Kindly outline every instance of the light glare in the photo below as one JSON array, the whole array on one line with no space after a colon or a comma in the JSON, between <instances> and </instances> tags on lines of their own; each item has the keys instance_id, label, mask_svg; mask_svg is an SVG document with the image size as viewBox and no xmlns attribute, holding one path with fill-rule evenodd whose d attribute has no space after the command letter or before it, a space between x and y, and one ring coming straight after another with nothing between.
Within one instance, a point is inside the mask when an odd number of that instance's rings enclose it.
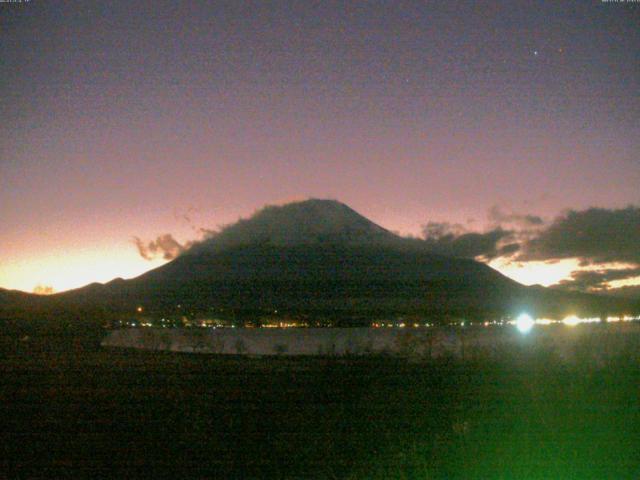
<instances>
[{"instance_id":1,"label":"light glare","mask_svg":"<svg viewBox=\"0 0 640 480\"><path fill-rule=\"evenodd\" d=\"M535 323L533 319L529 314L523 313L518 316L516 320L516 326L519 331L524 334L528 333L532 328Z\"/></svg>"}]
</instances>

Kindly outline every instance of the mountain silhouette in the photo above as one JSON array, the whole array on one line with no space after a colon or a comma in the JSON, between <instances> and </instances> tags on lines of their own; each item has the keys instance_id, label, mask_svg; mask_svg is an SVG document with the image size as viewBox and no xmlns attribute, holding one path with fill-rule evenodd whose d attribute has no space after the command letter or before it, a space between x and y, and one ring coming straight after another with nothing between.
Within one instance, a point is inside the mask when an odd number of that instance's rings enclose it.
<instances>
[{"instance_id":1,"label":"mountain silhouette","mask_svg":"<svg viewBox=\"0 0 640 480\"><path fill-rule=\"evenodd\" d=\"M311 199L306 201L292 203L282 206L268 206L255 213L251 218L242 220L225 228L221 232L191 249L190 253L217 250L231 246L265 244L280 246L307 245L325 243L356 245L369 244L387 244L402 243L403 239L372 222L343 203L332 200Z\"/></svg>"},{"instance_id":2,"label":"mountain silhouette","mask_svg":"<svg viewBox=\"0 0 640 480\"><path fill-rule=\"evenodd\" d=\"M439 322L454 317L476 320L517 315L522 309L537 315L560 317L567 314L600 315L623 312L634 307L629 301L585 294L561 292L541 287L526 287L508 278L484 264L472 260L446 257L429 252L427 243L421 240L401 237L374 223L338 201L313 199L279 206L268 206L195 245L169 263L130 280L117 279L105 284L92 284L82 288L36 299L31 295L11 296L11 309L16 312L16 305L37 309L40 314L89 315L104 317L131 316L141 305L147 315L162 316L200 315L217 316L230 315L248 321L275 313L294 317L329 319L335 324L367 323L374 319L413 315Z\"/></svg>"}]
</instances>

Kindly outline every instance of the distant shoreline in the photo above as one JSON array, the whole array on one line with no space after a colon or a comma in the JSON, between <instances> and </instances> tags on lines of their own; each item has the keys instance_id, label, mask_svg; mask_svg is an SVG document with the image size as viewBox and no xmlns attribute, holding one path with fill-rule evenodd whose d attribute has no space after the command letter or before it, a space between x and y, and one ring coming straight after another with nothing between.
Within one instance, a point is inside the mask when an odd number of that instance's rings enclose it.
<instances>
[{"instance_id":1,"label":"distant shoreline","mask_svg":"<svg viewBox=\"0 0 640 480\"><path fill-rule=\"evenodd\" d=\"M568 361L586 355L598 362L604 361L629 348L636 348L640 341L640 325L637 321L613 324L587 324L575 326L560 325L538 326L525 335L511 325L487 328L464 328L436 327L429 329L365 328L280 328L259 329L247 328L194 329L132 328L112 331L100 344L104 347L129 348L148 350L208 354L266 356L344 356L389 355L417 359L452 357L467 359L496 357L508 352L527 354L539 350L551 354L550 358Z\"/></svg>"}]
</instances>

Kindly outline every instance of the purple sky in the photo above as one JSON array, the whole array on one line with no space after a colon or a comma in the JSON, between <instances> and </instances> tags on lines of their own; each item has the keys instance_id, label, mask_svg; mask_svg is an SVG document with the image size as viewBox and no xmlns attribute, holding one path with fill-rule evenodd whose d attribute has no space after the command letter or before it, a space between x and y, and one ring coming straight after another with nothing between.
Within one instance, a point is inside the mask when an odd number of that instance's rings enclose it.
<instances>
[{"instance_id":1,"label":"purple sky","mask_svg":"<svg viewBox=\"0 0 640 480\"><path fill-rule=\"evenodd\" d=\"M214 227L248 215L265 204L310 197L336 198L388 229L417 234L428 221L447 221L478 230L490 228L487 212L496 205L508 212L539 214L548 221L567 208L582 210L592 206L614 209L640 203L640 5L592 1L534 2L198 2L158 1L62 2L33 0L21 3L1 3L0 104L0 287L31 290L39 283L61 290L94 281L135 275L162 262L146 262L137 253L131 237L153 238L168 231L181 241L198 237L193 227Z\"/></svg>"}]
</instances>

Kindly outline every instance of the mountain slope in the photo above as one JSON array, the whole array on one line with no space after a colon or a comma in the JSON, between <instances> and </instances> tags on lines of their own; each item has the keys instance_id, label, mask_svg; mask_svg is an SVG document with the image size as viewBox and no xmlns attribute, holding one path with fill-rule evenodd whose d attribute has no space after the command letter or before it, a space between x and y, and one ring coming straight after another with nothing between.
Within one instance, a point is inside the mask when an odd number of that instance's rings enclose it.
<instances>
[{"instance_id":1,"label":"mountain slope","mask_svg":"<svg viewBox=\"0 0 640 480\"><path fill-rule=\"evenodd\" d=\"M159 316L201 315L231 311L248 319L277 311L283 314L342 318L368 318L413 313L440 320L450 316L477 318L512 315L525 308L538 315L559 316L571 313L591 315L626 310L630 302L582 294L572 294L522 286L482 263L432 254L422 240L402 238L377 225L341 203L329 200L310 200L277 207L267 207L247 219L225 228L221 232L198 244L171 262L131 280L117 279L104 285L96 284L43 299L50 311L97 312L101 315L131 315L141 305L146 313Z\"/></svg>"}]
</instances>

